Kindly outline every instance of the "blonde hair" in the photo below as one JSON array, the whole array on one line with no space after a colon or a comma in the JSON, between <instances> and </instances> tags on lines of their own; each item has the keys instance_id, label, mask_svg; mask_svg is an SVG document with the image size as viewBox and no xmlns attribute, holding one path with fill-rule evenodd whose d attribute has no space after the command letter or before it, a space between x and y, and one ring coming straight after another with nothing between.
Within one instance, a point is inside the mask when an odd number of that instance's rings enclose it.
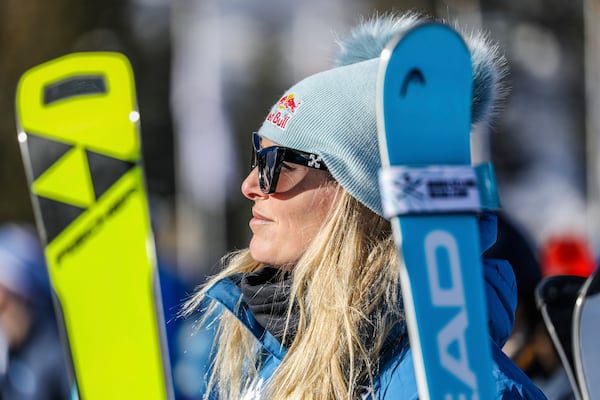
<instances>
[{"instance_id":1,"label":"blonde hair","mask_svg":"<svg viewBox=\"0 0 600 400\"><path fill-rule=\"evenodd\" d=\"M292 314L292 306L297 320L297 332L285 357L268 381L264 390L264 399L357 399L362 386L372 387L385 341L391 329L404 319L400 297L398 260L389 222L380 217L360 203L340 187L339 201L335 201L329 217L294 268L288 313L288 325ZM260 367L257 363L256 340L231 313L224 313L220 318L218 330L218 343L213 370L209 380L209 387L216 387L222 399L239 399L242 392L256 377ZM189 315L203 302L206 290L216 281L233 274L252 272L261 269L264 265L253 261L247 249L228 256L226 269L214 277L187 304L185 310Z\"/></svg>"}]
</instances>

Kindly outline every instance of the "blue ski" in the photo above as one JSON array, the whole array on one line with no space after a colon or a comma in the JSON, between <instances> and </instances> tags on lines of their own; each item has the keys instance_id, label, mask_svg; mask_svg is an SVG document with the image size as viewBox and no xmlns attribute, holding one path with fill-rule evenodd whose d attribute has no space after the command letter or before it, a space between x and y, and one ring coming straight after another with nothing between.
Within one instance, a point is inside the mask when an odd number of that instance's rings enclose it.
<instances>
[{"instance_id":1,"label":"blue ski","mask_svg":"<svg viewBox=\"0 0 600 400\"><path fill-rule=\"evenodd\" d=\"M479 233L476 213L482 204L477 185L478 170L471 166L470 145L472 82L471 54L459 34L445 24L423 23L391 41L382 53L377 90L377 118L382 162L381 187L385 213L391 220L402 266L401 283L420 399L494 399L495 387L492 375L491 345L488 329Z\"/></svg>"}]
</instances>

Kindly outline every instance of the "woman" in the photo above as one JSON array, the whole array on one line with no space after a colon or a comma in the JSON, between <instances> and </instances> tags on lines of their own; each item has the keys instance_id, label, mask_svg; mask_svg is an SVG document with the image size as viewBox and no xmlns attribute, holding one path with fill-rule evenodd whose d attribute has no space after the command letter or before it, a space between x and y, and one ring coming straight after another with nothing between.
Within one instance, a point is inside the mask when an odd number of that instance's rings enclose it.
<instances>
[{"instance_id":1,"label":"woman","mask_svg":"<svg viewBox=\"0 0 600 400\"><path fill-rule=\"evenodd\" d=\"M306 78L288 90L274 106L258 132L252 135L254 157L251 171L242 184L242 192L253 204L250 225L252 236L248 249L236 252L225 260L226 268L211 280L187 305L186 312L191 313L207 300L211 310L220 312L218 342L210 384L213 396L224 399L349 399L363 398L392 399L417 398L417 392L399 284L399 265L389 222L383 218L377 178L380 166L375 113L375 89L379 54L389 39L418 22L416 15L374 17L356 29L351 37L341 42L341 51L335 68ZM512 327L516 297L511 266L500 261L486 261L485 271L498 398L540 398L544 397L500 350ZM484 121L491 113L497 92L495 86L503 73L503 62L492 46L478 37L470 39L475 71L473 114L476 121ZM494 219L482 217L482 244L491 245L495 234Z\"/></svg>"}]
</instances>

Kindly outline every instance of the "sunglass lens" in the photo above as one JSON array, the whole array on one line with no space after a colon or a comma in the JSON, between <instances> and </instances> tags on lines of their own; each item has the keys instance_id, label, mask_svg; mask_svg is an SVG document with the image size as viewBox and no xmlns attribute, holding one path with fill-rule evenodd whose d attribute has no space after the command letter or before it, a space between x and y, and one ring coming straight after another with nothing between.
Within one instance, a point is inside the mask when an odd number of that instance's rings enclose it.
<instances>
[{"instance_id":1,"label":"sunglass lens","mask_svg":"<svg viewBox=\"0 0 600 400\"><path fill-rule=\"evenodd\" d=\"M252 147L251 159L250 170L254 169L256 167L257 163L257 153L254 147Z\"/></svg>"},{"instance_id":2,"label":"sunglass lens","mask_svg":"<svg viewBox=\"0 0 600 400\"><path fill-rule=\"evenodd\" d=\"M258 178L261 191L266 194L274 193L276 189L280 167L281 161L278 148L274 146L273 147L261 148L261 141L259 136L255 132L253 135L252 161L251 168L258 167Z\"/></svg>"},{"instance_id":3,"label":"sunglass lens","mask_svg":"<svg viewBox=\"0 0 600 400\"><path fill-rule=\"evenodd\" d=\"M277 172L278 154L277 150L273 148L265 152L264 157L263 177L264 181L264 189L266 193L272 193L275 191L275 187L277 179L276 174Z\"/></svg>"}]
</instances>

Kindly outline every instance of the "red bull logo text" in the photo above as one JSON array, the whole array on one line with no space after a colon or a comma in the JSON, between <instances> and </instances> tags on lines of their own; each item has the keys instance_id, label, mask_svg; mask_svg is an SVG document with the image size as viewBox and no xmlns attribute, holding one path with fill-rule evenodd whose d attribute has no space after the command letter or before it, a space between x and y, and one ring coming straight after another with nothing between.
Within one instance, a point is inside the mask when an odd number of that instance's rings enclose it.
<instances>
[{"instance_id":1,"label":"red bull logo text","mask_svg":"<svg viewBox=\"0 0 600 400\"><path fill-rule=\"evenodd\" d=\"M297 109L302 103L296 99L295 93L291 93L282 97L278 102L271 113L267 116L266 120L270 122L274 125L282 129L285 129L288 122L296 111Z\"/></svg>"}]
</instances>

